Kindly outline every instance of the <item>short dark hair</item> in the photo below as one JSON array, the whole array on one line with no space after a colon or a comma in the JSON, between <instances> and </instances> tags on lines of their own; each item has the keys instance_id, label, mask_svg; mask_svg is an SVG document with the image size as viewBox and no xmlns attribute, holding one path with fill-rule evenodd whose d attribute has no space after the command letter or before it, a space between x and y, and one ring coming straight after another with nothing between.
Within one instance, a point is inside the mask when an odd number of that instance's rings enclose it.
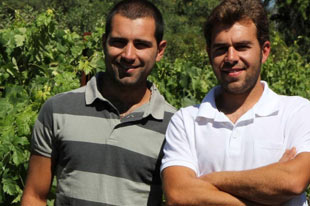
<instances>
[{"instance_id":1,"label":"short dark hair","mask_svg":"<svg viewBox=\"0 0 310 206\"><path fill-rule=\"evenodd\" d=\"M112 25L111 26L113 17L117 14L119 14L130 19L134 19L146 17L150 17L154 19L155 23L155 38L158 44L162 41L163 37L164 29L164 24L162 15L158 8L152 3L148 1L144 0L125 0L116 4L112 9L107 16L106 20L106 24L105 33L107 37L110 34Z\"/></svg>"},{"instance_id":2,"label":"short dark hair","mask_svg":"<svg viewBox=\"0 0 310 206\"><path fill-rule=\"evenodd\" d=\"M218 6L214 8L207 20L205 24L204 30L204 34L206 41L208 47L211 46L212 33L215 26L220 24L222 25L226 25L230 26L239 21L244 20L251 20L255 25L257 29L257 38L261 47L265 43L263 42L269 41L269 26L267 14L260 0L223 0Z\"/></svg>"}]
</instances>

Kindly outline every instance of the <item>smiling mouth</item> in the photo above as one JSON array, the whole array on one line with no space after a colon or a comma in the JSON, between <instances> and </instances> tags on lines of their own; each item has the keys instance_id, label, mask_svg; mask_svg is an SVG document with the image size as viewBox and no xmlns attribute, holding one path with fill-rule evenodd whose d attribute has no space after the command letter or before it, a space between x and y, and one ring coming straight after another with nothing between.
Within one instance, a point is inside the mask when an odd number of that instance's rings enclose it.
<instances>
[{"instance_id":1,"label":"smiling mouth","mask_svg":"<svg viewBox=\"0 0 310 206\"><path fill-rule=\"evenodd\" d=\"M239 72L245 70L243 69L232 69L228 70L222 70L223 72L228 73L234 73Z\"/></svg>"},{"instance_id":2,"label":"smiling mouth","mask_svg":"<svg viewBox=\"0 0 310 206\"><path fill-rule=\"evenodd\" d=\"M239 69L223 69L220 71L228 75L229 76L235 77L241 74L245 69L243 68Z\"/></svg>"},{"instance_id":3,"label":"smiling mouth","mask_svg":"<svg viewBox=\"0 0 310 206\"><path fill-rule=\"evenodd\" d=\"M130 73L136 70L136 68L130 67L132 68L127 68L126 71L126 73Z\"/></svg>"},{"instance_id":4,"label":"smiling mouth","mask_svg":"<svg viewBox=\"0 0 310 206\"><path fill-rule=\"evenodd\" d=\"M141 66L139 65L126 65L118 63L117 62L117 66L123 70L125 70L125 71L137 69L137 68Z\"/></svg>"}]
</instances>

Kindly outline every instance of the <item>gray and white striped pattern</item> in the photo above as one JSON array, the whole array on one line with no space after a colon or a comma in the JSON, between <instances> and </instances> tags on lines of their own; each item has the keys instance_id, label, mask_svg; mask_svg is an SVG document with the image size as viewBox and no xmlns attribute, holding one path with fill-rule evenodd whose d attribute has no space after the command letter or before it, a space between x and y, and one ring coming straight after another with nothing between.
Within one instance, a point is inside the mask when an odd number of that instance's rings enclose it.
<instances>
[{"instance_id":1,"label":"gray and white striped pattern","mask_svg":"<svg viewBox=\"0 0 310 206\"><path fill-rule=\"evenodd\" d=\"M159 173L159 169L165 130L171 117L175 110L172 106L167 103L159 93L155 86L151 86L152 94L150 102L137 109L126 117L120 119L117 111L107 100L102 97L97 88L97 79L104 74L100 73L84 87L68 92L57 95L46 102L41 110L33 132L32 146L33 152L49 157L56 161L57 193L56 205L95 205L160 205L162 197L161 183Z\"/></svg>"}]
</instances>

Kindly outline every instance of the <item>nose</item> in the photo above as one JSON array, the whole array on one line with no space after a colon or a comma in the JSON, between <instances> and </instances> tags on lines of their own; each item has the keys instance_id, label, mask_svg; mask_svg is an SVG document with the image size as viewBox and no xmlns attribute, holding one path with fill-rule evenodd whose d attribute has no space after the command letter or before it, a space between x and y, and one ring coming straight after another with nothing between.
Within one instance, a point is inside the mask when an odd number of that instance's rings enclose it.
<instances>
[{"instance_id":1,"label":"nose","mask_svg":"<svg viewBox=\"0 0 310 206\"><path fill-rule=\"evenodd\" d=\"M238 55L238 51L234 48L233 47L229 47L227 51L226 58L225 56L225 61L232 64L237 62L239 57Z\"/></svg>"},{"instance_id":2,"label":"nose","mask_svg":"<svg viewBox=\"0 0 310 206\"><path fill-rule=\"evenodd\" d=\"M122 58L127 61L134 61L136 56L136 49L134 45L133 44L129 42L124 48L122 55Z\"/></svg>"}]
</instances>

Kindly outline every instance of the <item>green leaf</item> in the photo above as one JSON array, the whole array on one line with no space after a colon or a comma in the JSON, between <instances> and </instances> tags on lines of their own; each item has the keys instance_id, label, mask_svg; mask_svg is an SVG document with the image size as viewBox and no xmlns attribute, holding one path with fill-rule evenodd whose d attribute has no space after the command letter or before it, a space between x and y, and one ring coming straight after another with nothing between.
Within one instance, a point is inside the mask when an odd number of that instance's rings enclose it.
<instances>
[{"instance_id":1,"label":"green leaf","mask_svg":"<svg viewBox=\"0 0 310 206\"><path fill-rule=\"evenodd\" d=\"M27 30L26 28L22 27L23 28L18 28L18 31L23 34L25 34Z\"/></svg>"},{"instance_id":2,"label":"green leaf","mask_svg":"<svg viewBox=\"0 0 310 206\"><path fill-rule=\"evenodd\" d=\"M8 102L7 99L3 98L0 98L0 109L1 107L0 114L0 119L5 118L8 113L11 113L9 112L13 109L13 105Z\"/></svg>"},{"instance_id":3,"label":"green leaf","mask_svg":"<svg viewBox=\"0 0 310 206\"><path fill-rule=\"evenodd\" d=\"M14 194L18 193L18 187L16 183L13 179L9 179L5 178L2 180L3 188L4 192L10 195L16 195Z\"/></svg>"},{"instance_id":4,"label":"green leaf","mask_svg":"<svg viewBox=\"0 0 310 206\"><path fill-rule=\"evenodd\" d=\"M24 153L22 152L17 148L14 150L13 151L12 159L15 165L16 166L17 166L24 162L25 160Z\"/></svg>"},{"instance_id":5,"label":"green leaf","mask_svg":"<svg viewBox=\"0 0 310 206\"><path fill-rule=\"evenodd\" d=\"M17 48L18 47L20 47L24 45L24 40L25 42L26 36L24 35L20 35L18 34L14 36Z\"/></svg>"},{"instance_id":6,"label":"green leaf","mask_svg":"<svg viewBox=\"0 0 310 206\"><path fill-rule=\"evenodd\" d=\"M15 193L19 194L13 199L12 203L19 203L21 200L21 198L23 194L23 190L19 187L15 189L18 191Z\"/></svg>"},{"instance_id":7,"label":"green leaf","mask_svg":"<svg viewBox=\"0 0 310 206\"><path fill-rule=\"evenodd\" d=\"M59 52L66 53L68 51L68 47L63 46L60 42L56 44L58 45L56 47Z\"/></svg>"}]
</instances>

